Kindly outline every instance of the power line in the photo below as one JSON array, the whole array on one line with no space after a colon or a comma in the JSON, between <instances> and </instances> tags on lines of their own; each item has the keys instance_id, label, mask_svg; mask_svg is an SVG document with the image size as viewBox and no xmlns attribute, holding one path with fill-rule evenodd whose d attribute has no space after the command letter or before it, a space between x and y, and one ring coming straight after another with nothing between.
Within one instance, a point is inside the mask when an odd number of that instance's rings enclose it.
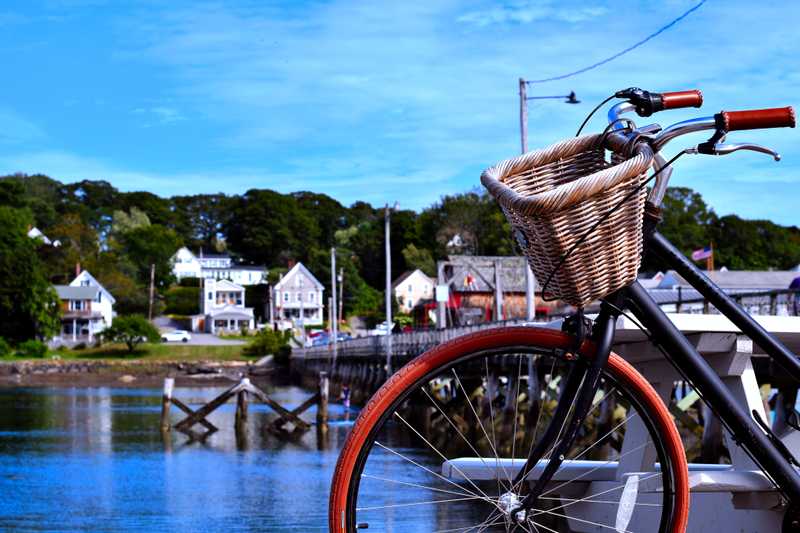
<instances>
[{"instance_id":1,"label":"power line","mask_svg":"<svg viewBox=\"0 0 800 533\"><path fill-rule=\"evenodd\" d=\"M588 66L572 72L557 76L538 80L527 80L526 84L535 84L565 79L588 71L603 65L639 47L655 37L659 35L679 22L702 6L708 0L702 0L681 15L645 38L623 50L607 58Z\"/></svg>"}]
</instances>

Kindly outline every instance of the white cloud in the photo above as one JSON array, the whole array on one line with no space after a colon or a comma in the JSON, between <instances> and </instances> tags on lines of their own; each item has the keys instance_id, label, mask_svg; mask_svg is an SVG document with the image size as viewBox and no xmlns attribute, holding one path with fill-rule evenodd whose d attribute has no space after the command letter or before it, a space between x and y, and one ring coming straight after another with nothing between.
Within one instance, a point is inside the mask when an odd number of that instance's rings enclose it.
<instances>
[{"instance_id":1,"label":"white cloud","mask_svg":"<svg viewBox=\"0 0 800 533\"><path fill-rule=\"evenodd\" d=\"M609 12L605 7L595 6L590 7L574 5L565 5L561 3L555 5L551 2L519 1L505 5L501 5L479 10L467 12L455 19L459 22L476 26L480 28L501 24L529 24L535 21L555 21L575 23L593 19Z\"/></svg>"},{"instance_id":2,"label":"white cloud","mask_svg":"<svg viewBox=\"0 0 800 533\"><path fill-rule=\"evenodd\" d=\"M131 113L147 117L148 121L143 124L148 127L151 125L148 119L153 119L158 123L164 125L171 124L185 120L185 118L178 109L168 106L158 105L160 106L144 107L135 108Z\"/></svg>"}]
</instances>

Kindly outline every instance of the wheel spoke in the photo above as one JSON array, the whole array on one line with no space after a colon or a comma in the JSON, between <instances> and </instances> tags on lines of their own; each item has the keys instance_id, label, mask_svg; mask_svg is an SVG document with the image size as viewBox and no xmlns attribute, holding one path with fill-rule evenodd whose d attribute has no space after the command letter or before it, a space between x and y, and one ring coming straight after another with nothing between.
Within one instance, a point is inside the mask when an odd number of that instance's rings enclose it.
<instances>
[{"instance_id":1,"label":"wheel spoke","mask_svg":"<svg viewBox=\"0 0 800 533\"><path fill-rule=\"evenodd\" d=\"M435 472L400 453L384 445L377 441L374 441L376 445L389 452L400 457L410 463L441 479L467 493L474 496L478 496L478 495L447 478Z\"/></svg>"},{"instance_id":2,"label":"wheel spoke","mask_svg":"<svg viewBox=\"0 0 800 533\"><path fill-rule=\"evenodd\" d=\"M357 511L372 511L376 510L397 508L424 505L430 505L456 502L472 500L485 500L487 499L479 496L475 496L471 497L467 497L447 499L422 501L396 504L390 504L381 506L361 507L356 508Z\"/></svg>"},{"instance_id":3,"label":"wheel spoke","mask_svg":"<svg viewBox=\"0 0 800 533\"><path fill-rule=\"evenodd\" d=\"M610 459L604 462L602 462L593 468L585 472L550 489L543 492L541 496L544 496L557 490L590 474L605 466L621 459L628 455L637 451L647 446L650 442L645 442L619 456L617 459Z\"/></svg>"},{"instance_id":4,"label":"wheel spoke","mask_svg":"<svg viewBox=\"0 0 800 533\"><path fill-rule=\"evenodd\" d=\"M512 436L511 468L514 469L515 457L515 449L517 429L520 385L521 380L522 358L520 355L518 363L518 372L517 376L515 400L514 417Z\"/></svg>"},{"instance_id":5,"label":"wheel spoke","mask_svg":"<svg viewBox=\"0 0 800 533\"><path fill-rule=\"evenodd\" d=\"M613 526L608 525L580 518L573 516L568 516L564 514L556 513L552 511L548 510L541 510L540 513L561 517L579 522L615 531L619 533L634 533L625 529L620 530Z\"/></svg>"},{"instance_id":6,"label":"wheel spoke","mask_svg":"<svg viewBox=\"0 0 800 533\"><path fill-rule=\"evenodd\" d=\"M452 369L453 373L455 377L456 381L465 397L467 402L475 417L487 438L488 440L488 435L477 413L474 408L464 387L455 369ZM507 477L509 486L513 485L512 484L512 480L510 475L504 465L501 463L503 470ZM496 457L498 457L498 453L496 449L492 449ZM494 424L493 426L493 432L494 430Z\"/></svg>"},{"instance_id":7,"label":"wheel spoke","mask_svg":"<svg viewBox=\"0 0 800 533\"><path fill-rule=\"evenodd\" d=\"M429 486L415 483L384 478L368 474L362 474L362 478L372 479L390 483L426 489L428 490L462 496L467 496L474 493L458 492Z\"/></svg>"},{"instance_id":8,"label":"wheel spoke","mask_svg":"<svg viewBox=\"0 0 800 533\"><path fill-rule=\"evenodd\" d=\"M457 433L481 461L485 467L489 468L482 456L474 447L447 415L423 387L422 391L428 398L434 406L450 424ZM495 477L499 483L499 474L496 470Z\"/></svg>"},{"instance_id":9,"label":"wheel spoke","mask_svg":"<svg viewBox=\"0 0 800 533\"><path fill-rule=\"evenodd\" d=\"M446 462L450 460L443 454L427 439L400 415L395 410L394 415L397 417L417 435L421 439L436 453ZM486 499L490 498L467 476L453 463L451 463L452 468L453 468Z\"/></svg>"}]
</instances>

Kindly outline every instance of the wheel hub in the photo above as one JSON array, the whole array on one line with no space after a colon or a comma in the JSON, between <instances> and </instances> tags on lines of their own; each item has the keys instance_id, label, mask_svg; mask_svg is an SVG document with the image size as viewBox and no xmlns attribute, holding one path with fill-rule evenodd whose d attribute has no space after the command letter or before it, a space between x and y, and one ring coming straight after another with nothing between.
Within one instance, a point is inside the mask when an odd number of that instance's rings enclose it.
<instances>
[{"instance_id":1,"label":"wheel hub","mask_svg":"<svg viewBox=\"0 0 800 533\"><path fill-rule=\"evenodd\" d=\"M509 519L517 523L524 522L526 519L527 512L524 510L517 511L512 519L511 513L520 507L521 503L521 499L518 494L511 492L505 492L498 500L498 505L502 513Z\"/></svg>"}]
</instances>

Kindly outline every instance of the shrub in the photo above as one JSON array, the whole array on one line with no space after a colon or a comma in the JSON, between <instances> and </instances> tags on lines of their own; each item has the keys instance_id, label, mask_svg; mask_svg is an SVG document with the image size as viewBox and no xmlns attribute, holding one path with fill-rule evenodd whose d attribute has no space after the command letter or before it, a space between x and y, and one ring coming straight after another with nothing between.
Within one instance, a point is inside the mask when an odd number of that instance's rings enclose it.
<instances>
[{"instance_id":1,"label":"shrub","mask_svg":"<svg viewBox=\"0 0 800 533\"><path fill-rule=\"evenodd\" d=\"M81 350L85 350L87 348L87 344L84 342L82 342L75 345L74 345L72 349L77 351Z\"/></svg>"},{"instance_id":2,"label":"shrub","mask_svg":"<svg viewBox=\"0 0 800 533\"><path fill-rule=\"evenodd\" d=\"M169 289L165 295L166 313L170 314L186 316L198 314L200 311L200 292L202 290L198 287L186 286L177 286Z\"/></svg>"},{"instance_id":3,"label":"shrub","mask_svg":"<svg viewBox=\"0 0 800 533\"><path fill-rule=\"evenodd\" d=\"M41 341L32 339L23 342L18 345L17 351L17 355L22 357L41 358L45 357L47 350L47 346Z\"/></svg>"},{"instance_id":4,"label":"shrub","mask_svg":"<svg viewBox=\"0 0 800 533\"><path fill-rule=\"evenodd\" d=\"M288 345L291 335L291 331L280 332L269 328L265 328L257 333L243 351L244 355L257 356L262 356L271 354L276 356L276 360L280 355L284 355L287 353L285 349L281 351L284 348L289 349Z\"/></svg>"},{"instance_id":5,"label":"shrub","mask_svg":"<svg viewBox=\"0 0 800 533\"><path fill-rule=\"evenodd\" d=\"M111 326L105 329L102 333L103 340L106 342L119 343L126 345L131 354L139 344L146 342L158 342L160 339L160 332L146 319L140 315L130 315L116 317Z\"/></svg>"},{"instance_id":6,"label":"shrub","mask_svg":"<svg viewBox=\"0 0 800 533\"><path fill-rule=\"evenodd\" d=\"M0 357L5 357L10 356L12 352L11 347L7 341L4 338L0 337Z\"/></svg>"}]
</instances>

